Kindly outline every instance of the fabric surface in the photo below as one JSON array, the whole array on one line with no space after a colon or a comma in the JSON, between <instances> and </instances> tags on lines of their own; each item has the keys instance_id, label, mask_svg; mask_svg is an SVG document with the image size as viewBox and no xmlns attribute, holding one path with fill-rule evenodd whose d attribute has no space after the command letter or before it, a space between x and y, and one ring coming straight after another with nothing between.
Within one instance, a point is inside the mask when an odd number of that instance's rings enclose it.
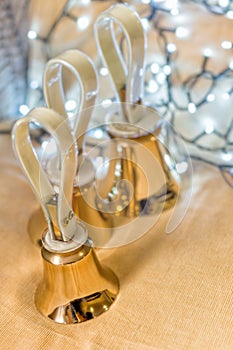
<instances>
[{"instance_id":1,"label":"fabric surface","mask_svg":"<svg viewBox=\"0 0 233 350\"><path fill-rule=\"evenodd\" d=\"M123 247L109 250L99 249L97 253L101 261L114 270L120 281L120 297L109 311L97 318L81 324L71 325L59 325L43 317L37 310L34 303L34 292L42 276L42 267L39 249L33 245L27 232L27 223L30 216L37 207L37 202L24 176L13 155L9 136L3 134L0 138L0 222L1 239L0 250L1 282L0 297L0 349L8 350L87 349L198 350L233 350L233 279L232 190L223 180L218 171L199 163L194 165L193 194L189 208L184 219L177 229L170 235L165 234L165 228L171 213L167 212L162 215L156 225L143 237L135 242Z\"/></svg>"}]
</instances>

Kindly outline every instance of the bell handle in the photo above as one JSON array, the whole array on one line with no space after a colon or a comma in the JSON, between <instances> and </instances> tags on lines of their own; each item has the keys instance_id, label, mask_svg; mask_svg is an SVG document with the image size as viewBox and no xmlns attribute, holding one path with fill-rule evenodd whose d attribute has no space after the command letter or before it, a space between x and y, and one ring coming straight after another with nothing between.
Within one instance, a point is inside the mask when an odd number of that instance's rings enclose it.
<instances>
[{"instance_id":1,"label":"bell handle","mask_svg":"<svg viewBox=\"0 0 233 350\"><path fill-rule=\"evenodd\" d=\"M77 143L79 154L80 156L82 153L83 145L85 133L86 133L95 102L98 89L98 81L96 69L90 58L84 53L78 50L72 49L74 50L68 50L47 62L45 69L43 80L43 87L45 99L48 106L56 111L66 119L69 120L69 118L65 106L64 80L63 70L66 68L71 72L78 84L80 93L76 100L76 111L72 130Z\"/></svg>"},{"instance_id":2,"label":"bell handle","mask_svg":"<svg viewBox=\"0 0 233 350\"><path fill-rule=\"evenodd\" d=\"M123 103L123 114L126 121L135 124L135 118L132 112L132 105L141 103L143 92L144 71L145 61L145 53L146 39L142 23L138 14L129 7L121 4L116 4L101 14L97 19L94 26L95 34L98 50L104 63L108 69L115 91L118 101ZM127 45L128 63L127 65L117 42L116 32L115 28L116 24L121 29L126 39Z\"/></svg>"},{"instance_id":3,"label":"bell handle","mask_svg":"<svg viewBox=\"0 0 233 350\"><path fill-rule=\"evenodd\" d=\"M56 240L64 242L70 241L77 232L77 217L73 214L72 205L73 183L76 171L76 153L75 142L69 128L67 121L61 116L53 110L41 107L32 110L24 117L18 120L15 124L12 133L12 140L15 153L20 162L23 169L40 203L46 219L48 223L48 227L51 240ZM55 141L57 146L57 151L61 167L59 190L57 194L48 177L43 169L33 146L30 135L30 123L36 123L41 125L52 137ZM84 234L83 237L79 237L80 245L86 241L87 238ZM83 230L81 230L81 235L83 234Z\"/></svg>"}]
</instances>

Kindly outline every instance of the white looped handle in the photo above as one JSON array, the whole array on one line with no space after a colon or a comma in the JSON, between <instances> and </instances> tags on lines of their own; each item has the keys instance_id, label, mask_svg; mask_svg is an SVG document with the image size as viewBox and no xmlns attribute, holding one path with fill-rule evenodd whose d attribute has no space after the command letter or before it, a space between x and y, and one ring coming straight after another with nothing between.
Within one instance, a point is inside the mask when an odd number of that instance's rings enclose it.
<instances>
[{"instance_id":1,"label":"white looped handle","mask_svg":"<svg viewBox=\"0 0 233 350\"><path fill-rule=\"evenodd\" d=\"M95 102L96 97L98 90L98 83L96 70L93 63L87 55L78 50L68 50L55 58L51 59L46 65L44 75L44 94L47 105L61 115L66 119L69 119L66 110L65 105L64 78L63 69L66 68L72 73L79 86L80 96L76 99L77 104L76 113L73 127L72 127L74 136L77 141L78 149L80 154L83 146L83 140L88 126Z\"/></svg>"},{"instance_id":2,"label":"white looped handle","mask_svg":"<svg viewBox=\"0 0 233 350\"><path fill-rule=\"evenodd\" d=\"M95 23L95 33L98 49L106 66L108 69L114 86L118 101L122 102L126 102L126 108L133 105L141 102L143 91L144 70L145 58L145 35L142 23L137 13L127 6L120 4L113 6L98 17ZM116 23L122 30L127 41L128 49L128 66L127 68L116 38L116 32L114 26ZM134 124L134 119L133 114L129 107L125 114L125 117L128 122Z\"/></svg>"},{"instance_id":3,"label":"white looped handle","mask_svg":"<svg viewBox=\"0 0 233 350\"><path fill-rule=\"evenodd\" d=\"M73 185L76 169L76 153L75 142L70 130L69 126L66 120L54 111L46 108L37 108L29 112L26 117L18 120L14 126L12 133L12 139L15 152L34 191L40 203L47 221L51 240L65 242L70 241L76 235L79 228L77 219L72 210L72 201ZM30 136L30 130L29 125L34 122L39 123L51 136L55 140L57 147L57 151L61 166L59 193L57 194L42 167L35 152ZM83 244L88 239L82 227L79 233L79 245Z\"/></svg>"}]
</instances>

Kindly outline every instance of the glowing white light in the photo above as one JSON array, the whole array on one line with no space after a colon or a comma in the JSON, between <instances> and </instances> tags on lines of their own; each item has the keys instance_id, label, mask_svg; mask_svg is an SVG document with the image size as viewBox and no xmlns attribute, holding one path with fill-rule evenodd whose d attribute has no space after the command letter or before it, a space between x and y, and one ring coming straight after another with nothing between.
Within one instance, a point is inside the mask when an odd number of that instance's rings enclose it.
<instances>
[{"instance_id":1,"label":"glowing white light","mask_svg":"<svg viewBox=\"0 0 233 350\"><path fill-rule=\"evenodd\" d=\"M166 78L165 74L161 72L161 74L160 72L157 76L157 80L159 84L163 84Z\"/></svg>"},{"instance_id":2,"label":"glowing white light","mask_svg":"<svg viewBox=\"0 0 233 350\"><path fill-rule=\"evenodd\" d=\"M29 107L26 105L21 105L19 108L19 110L22 115L26 115L29 111Z\"/></svg>"},{"instance_id":3,"label":"glowing white light","mask_svg":"<svg viewBox=\"0 0 233 350\"><path fill-rule=\"evenodd\" d=\"M103 136L103 130L102 130L99 128L95 130L94 135L96 139L101 139Z\"/></svg>"},{"instance_id":4,"label":"glowing white light","mask_svg":"<svg viewBox=\"0 0 233 350\"><path fill-rule=\"evenodd\" d=\"M176 45L174 43L171 43L167 44L167 51L170 53L172 53L176 51Z\"/></svg>"},{"instance_id":5,"label":"glowing white light","mask_svg":"<svg viewBox=\"0 0 233 350\"><path fill-rule=\"evenodd\" d=\"M177 163L176 166L177 172L180 174L182 174L186 172L188 168L188 164L184 161L183 162Z\"/></svg>"},{"instance_id":6,"label":"glowing white light","mask_svg":"<svg viewBox=\"0 0 233 350\"><path fill-rule=\"evenodd\" d=\"M230 19L233 19L233 11L231 11L233 10L229 11L226 13L226 17Z\"/></svg>"},{"instance_id":7,"label":"glowing white light","mask_svg":"<svg viewBox=\"0 0 233 350\"><path fill-rule=\"evenodd\" d=\"M210 48L206 48L205 50L204 48L203 55L206 57L211 57L213 54L212 50Z\"/></svg>"},{"instance_id":8,"label":"glowing white light","mask_svg":"<svg viewBox=\"0 0 233 350\"><path fill-rule=\"evenodd\" d=\"M169 65L165 65L163 68L164 73L168 76L169 75L171 74L171 67Z\"/></svg>"},{"instance_id":9,"label":"glowing white light","mask_svg":"<svg viewBox=\"0 0 233 350\"><path fill-rule=\"evenodd\" d=\"M39 85L38 81L33 80L33 81L30 82L30 88L34 90L38 88L39 86Z\"/></svg>"},{"instance_id":10,"label":"glowing white light","mask_svg":"<svg viewBox=\"0 0 233 350\"><path fill-rule=\"evenodd\" d=\"M81 0L81 1L83 5L87 5L90 4L91 0Z\"/></svg>"},{"instance_id":11,"label":"glowing white light","mask_svg":"<svg viewBox=\"0 0 233 350\"><path fill-rule=\"evenodd\" d=\"M177 38L183 39L188 37L189 35L189 30L187 28L181 27L177 27L176 32L175 30L175 35L176 33Z\"/></svg>"},{"instance_id":12,"label":"glowing white light","mask_svg":"<svg viewBox=\"0 0 233 350\"><path fill-rule=\"evenodd\" d=\"M189 113L194 114L196 111L196 105L193 103L189 103L188 105L188 109Z\"/></svg>"},{"instance_id":13,"label":"glowing white light","mask_svg":"<svg viewBox=\"0 0 233 350\"><path fill-rule=\"evenodd\" d=\"M207 48L203 50L203 55L208 58L213 56L213 51L209 48Z\"/></svg>"},{"instance_id":14,"label":"glowing white light","mask_svg":"<svg viewBox=\"0 0 233 350\"><path fill-rule=\"evenodd\" d=\"M103 76L107 76L109 72L107 68L103 67L100 69L100 75Z\"/></svg>"},{"instance_id":15,"label":"glowing white light","mask_svg":"<svg viewBox=\"0 0 233 350\"><path fill-rule=\"evenodd\" d=\"M104 108L108 108L112 103L112 100L110 99L106 99L102 101L101 104Z\"/></svg>"},{"instance_id":16,"label":"glowing white light","mask_svg":"<svg viewBox=\"0 0 233 350\"><path fill-rule=\"evenodd\" d=\"M27 37L31 40L33 40L37 38L37 33L33 30L29 30L27 34Z\"/></svg>"},{"instance_id":17,"label":"glowing white light","mask_svg":"<svg viewBox=\"0 0 233 350\"><path fill-rule=\"evenodd\" d=\"M228 93L224 93L222 96L224 100L229 100L230 98L230 94Z\"/></svg>"},{"instance_id":18,"label":"glowing white light","mask_svg":"<svg viewBox=\"0 0 233 350\"><path fill-rule=\"evenodd\" d=\"M90 19L86 16L82 16L78 18L77 21L77 25L78 29L82 31L86 29L88 28L86 27L88 27L90 23Z\"/></svg>"},{"instance_id":19,"label":"glowing white light","mask_svg":"<svg viewBox=\"0 0 233 350\"><path fill-rule=\"evenodd\" d=\"M213 133L214 129L213 123L210 121L209 120L206 124L205 130L206 134L210 134Z\"/></svg>"},{"instance_id":20,"label":"glowing white light","mask_svg":"<svg viewBox=\"0 0 233 350\"><path fill-rule=\"evenodd\" d=\"M233 69L233 59L229 64L229 67L232 71Z\"/></svg>"},{"instance_id":21,"label":"glowing white light","mask_svg":"<svg viewBox=\"0 0 233 350\"><path fill-rule=\"evenodd\" d=\"M219 0L218 2L221 7L227 7L229 4L229 0Z\"/></svg>"},{"instance_id":22,"label":"glowing white light","mask_svg":"<svg viewBox=\"0 0 233 350\"><path fill-rule=\"evenodd\" d=\"M213 102L215 99L215 95L211 93L210 95L209 93L206 99L208 102Z\"/></svg>"},{"instance_id":23,"label":"glowing white light","mask_svg":"<svg viewBox=\"0 0 233 350\"><path fill-rule=\"evenodd\" d=\"M170 12L172 16L176 16L180 13L179 12L178 8L173 8L173 10L172 8Z\"/></svg>"},{"instance_id":24,"label":"glowing white light","mask_svg":"<svg viewBox=\"0 0 233 350\"><path fill-rule=\"evenodd\" d=\"M222 156L223 160L228 161L232 160L232 156L233 158L232 154L228 153L223 153Z\"/></svg>"},{"instance_id":25,"label":"glowing white light","mask_svg":"<svg viewBox=\"0 0 233 350\"><path fill-rule=\"evenodd\" d=\"M142 18L141 21L142 25L146 32L147 31L148 31L150 27L150 23L148 19L144 18Z\"/></svg>"},{"instance_id":26,"label":"glowing white light","mask_svg":"<svg viewBox=\"0 0 233 350\"><path fill-rule=\"evenodd\" d=\"M151 3L150 2L150 0L142 0L142 3L147 4Z\"/></svg>"},{"instance_id":27,"label":"glowing white light","mask_svg":"<svg viewBox=\"0 0 233 350\"><path fill-rule=\"evenodd\" d=\"M73 116L74 118L74 113L72 112L67 112L67 114L70 120L72 120Z\"/></svg>"},{"instance_id":28,"label":"glowing white light","mask_svg":"<svg viewBox=\"0 0 233 350\"><path fill-rule=\"evenodd\" d=\"M70 112L71 111L72 111L76 108L77 104L75 100L69 100L65 102L65 106L66 110Z\"/></svg>"},{"instance_id":29,"label":"glowing white light","mask_svg":"<svg viewBox=\"0 0 233 350\"><path fill-rule=\"evenodd\" d=\"M156 82L157 81L151 80L150 80L148 84L148 89L147 87L148 92L153 93L154 93L158 90L158 86Z\"/></svg>"},{"instance_id":30,"label":"glowing white light","mask_svg":"<svg viewBox=\"0 0 233 350\"><path fill-rule=\"evenodd\" d=\"M151 72L154 74L157 74L159 72L160 68L160 67L157 63L153 63L150 68L151 68Z\"/></svg>"},{"instance_id":31,"label":"glowing white light","mask_svg":"<svg viewBox=\"0 0 233 350\"><path fill-rule=\"evenodd\" d=\"M222 48L228 50L226 49L231 49L232 47L232 42L228 41L223 41L221 44L221 46Z\"/></svg>"}]
</instances>

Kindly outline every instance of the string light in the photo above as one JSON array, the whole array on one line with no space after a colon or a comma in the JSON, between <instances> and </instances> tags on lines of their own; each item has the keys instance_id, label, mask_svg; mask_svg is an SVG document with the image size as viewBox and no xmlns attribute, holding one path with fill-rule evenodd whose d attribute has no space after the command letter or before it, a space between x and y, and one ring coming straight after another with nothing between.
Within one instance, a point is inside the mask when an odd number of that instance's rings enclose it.
<instances>
[{"instance_id":1,"label":"string light","mask_svg":"<svg viewBox=\"0 0 233 350\"><path fill-rule=\"evenodd\" d=\"M180 39L184 39L188 37L189 35L189 30L187 28L181 27L177 27L175 31L176 37Z\"/></svg>"},{"instance_id":2,"label":"string light","mask_svg":"<svg viewBox=\"0 0 233 350\"><path fill-rule=\"evenodd\" d=\"M195 73L191 72L189 76L183 81L179 82L178 96L175 92L177 88L173 83L173 75L179 76L180 72L177 68L173 71L172 67L178 59L178 55L174 55L175 50L168 50L172 32L178 40L184 39L185 35L189 35L188 31L185 33L180 25L175 28L171 25L165 28L160 23L160 13L162 18L167 7L160 8L151 6L155 9L154 29L159 34L160 46L163 48L164 64L155 66L157 62L153 62L156 74L151 76L157 81L158 72L161 72L168 63L171 68L171 73L163 82L160 89L154 94L154 105L161 113L164 118L169 118L171 123L176 126L179 113L185 113L191 116L198 117L207 103L221 102L217 97L218 85L222 87L222 81L228 81L228 90L222 93L219 89L219 94L225 102L233 97L233 77L231 73L233 70L233 59L229 62L228 67L224 68L217 73L209 69L209 62L215 59L213 51L211 47L205 47L202 52L203 59L200 65L200 70ZM195 146L200 152L196 154L192 154L192 157L206 162L219 168L226 181L233 187L233 165L231 162L233 158L233 142L229 137L233 132L233 118L228 124L224 133L216 129L211 119L206 118L203 130L193 138L184 136L182 132L179 134L185 141L189 145ZM224 16L233 19L233 1L223 2L219 2L211 0L193 0L194 3L198 3L206 7L210 13ZM199 98L195 97L195 102L192 97L196 95L195 90L199 83L203 84L204 81L209 82L209 86L203 95L199 94ZM221 47L226 50L233 49L232 41L227 40L222 40ZM218 140L218 146L211 148L204 139L208 140L210 134L212 138L210 144L214 139ZM179 15L180 11L178 7L174 6L175 11L170 15ZM202 156L205 152L210 153L210 157ZM225 152L225 149L230 147L231 151ZM179 96L181 96L183 103L180 102ZM151 64L150 69L153 74L153 69ZM185 99L189 102L184 103ZM217 160L214 159L216 154ZM180 23L180 19L177 23Z\"/></svg>"},{"instance_id":3,"label":"string light","mask_svg":"<svg viewBox=\"0 0 233 350\"><path fill-rule=\"evenodd\" d=\"M214 130L214 127L211 121L209 121L206 126L205 129L205 133L208 134L212 134Z\"/></svg>"},{"instance_id":4,"label":"string light","mask_svg":"<svg viewBox=\"0 0 233 350\"><path fill-rule=\"evenodd\" d=\"M169 65L165 65L163 68L164 73L168 76L169 75L171 74L171 70L172 71L170 66Z\"/></svg>"},{"instance_id":5,"label":"string light","mask_svg":"<svg viewBox=\"0 0 233 350\"><path fill-rule=\"evenodd\" d=\"M168 0L141 0L148 9L141 16L143 25L147 33L152 30L158 34L158 41L161 52L158 56L158 61L153 56L153 61L148 63L146 67L145 95L159 111L162 117L167 118L174 126L179 114L185 114L197 123L203 108L214 108L216 102L229 103L233 97L233 60L229 61L227 66L215 72L213 63L215 58L211 43L200 52L200 61L194 72L190 72L184 81L179 80L179 94L176 93L175 77L181 79L180 71L176 68L176 63L179 59L179 48L176 41L187 39L190 34L190 28L180 22L183 17L183 3L189 3L198 4L198 10L201 10L201 6L209 11L209 13L233 20L233 0L192 0L188 1ZM217 161L202 157L201 152L199 156L191 155L195 158L203 160L207 163L218 166L227 182L231 177L233 186L233 166L231 162L233 158L233 141L228 137L233 134L233 120L230 121L224 132L220 132L210 119L204 117L204 124L198 123L203 128L197 136L189 138L180 133L180 135L188 145L195 146L198 150L213 153L217 152L220 156ZM66 17L77 23L77 28L80 32L85 30L90 26L91 20L90 16L74 16L71 10L71 2L68 0L65 4L62 13L55 20L51 29L45 37L41 37L33 30L28 31L28 39L40 41L45 62L51 58L49 49L52 42L54 31L62 19ZM222 141L217 151L205 146L205 142L199 143L210 135ZM37 104L43 104L41 85L34 79L29 85L30 89L37 93L41 97ZM197 96L195 92L197 86L205 81L210 84L203 95ZM220 49L233 50L232 42L226 37L220 44ZM112 98L105 98L101 104L105 109L112 105ZM99 69L100 76L104 77L108 75L107 69L103 67ZM88 0L81 0L82 5L89 6L92 2ZM25 113L27 108L20 106L21 111ZM223 81L227 80L227 86L223 88ZM138 1L128 0L137 6ZM78 2L74 1L72 6L76 6ZM169 21L164 20L166 15ZM123 2L119 0L114 2Z\"/></svg>"},{"instance_id":6,"label":"string light","mask_svg":"<svg viewBox=\"0 0 233 350\"><path fill-rule=\"evenodd\" d=\"M77 104L75 100L69 100L65 102L65 109L69 112L71 112L75 110L77 106Z\"/></svg>"},{"instance_id":7,"label":"string light","mask_svg":"<svg viewBox=\"0 0 233 350\"><path fill-rule=\"evenodd\" d=\"M27 37L31 40L35 40L37 37L37 33L33 30L29 30L27 34Z\"/></svg>"},{"instance_id":8,"label":"string light","mask_svg":"<svg viewBox=\"0 0 233 350\"><path fill-rule=\"evenodd\" d=\"M173 43L168 43L167 46L167 51L170 53L172 53L176 51L176 45Z\"/></svg>"},{"instance_id":9,"label":"string light","mask_svg":"<svg viewBox=\"0 0 233 350\"><path fill-rule=\"evenodd\" d=\"M204 57L209 58L213 56L213 53L211 49L209 48L205 48L203 52Z\"/></svg>"},{"instance_id":10,"label":"string light","mask_svg":"<svg viewBox=\"0 0 233 350\"><path fill-rule=\"evenodd\" d=\"M222 156L225 161L231 161L233 157L232 154L228 153L223 153Z\"/></svg>"},{"instance_id":11,"label":"string light","mask_svg":"<svg viewBox=\"0 0 233 350\"><path fill-rule=\"evenodd\" d=\"M194 114L196 111L196 105L194 103L190 102L188 105L188 109L189 113Z\"/></svg>"},{"instance_id":12,"label":"string light","mask_svg":"<svg viewBox=\"0 0 233 350\"><path fill-rule=\"evenodd\" d=\"M215 99L215 95L211 93L209 94L208 95L206 99L208 102L213 102Z\"/></svg>"},{"instance_id":13,"label":"string light","mask_svg":"<svg viewBox=\"0 0 233 350\"><path fill-rule=\"evenodd\" d=\"M22 115L26 115L29 111L29 107L28 106L23 104L24 105L20 105L19 110L19 111Z\"/></svg>"},{"instance_id":14,"label":"string light","mask_svg":"<svg viewBox=\"0 0 233 350\"><path fill-rule=\"evenodd\" d=\"M39 86L39 85L38 81L34 80L33 79L30 83L30 88L34 90L36 90Z\"/></svg>"},{"instance_id":15,"label":"string light","mask_svg":"<svg viewBox=\"0 0 233 350\"><path fill-rule=\"evenodd\" d=\"M86 16L83 16L77 19L77 26L80 31L84 31L88 27L90 23L90 19Z\"/></svg>"},{"instance_id":16,"label":"string light","mask_svg":"<svg viewBox=\"0 0 233 350\"><path fill-rule=\"evenodd\" d=\"M152 63L154 64L151 64L151 71L153 74L157 74L160 70L160 66L156 63Z\"/></svg>"},{"instance_id":17,"label":"string light","mask_svg":"<svg viewBox=\"0 0 233 350\"><path fill-rule=\"evenodd\" d=\"M233 19L233 11L229 11L226 13L226 17L229 19Z\"/></svg>"},{"instance_id":18,"label":"string light","mask_svg":"<svg viewBox=\"0 0 233 350\"><path fill-rule=\"evenodd\" d=\"M158 91L158 85L155 80L150 80L147 87L147 91L150 93L154 93Z\"/></svg>"},{"instance_id":19,"label":"string light","mask_svg":"<svg viewBox=\"0 0 233 350\"><path fill-rule=\"evenodd\" d=\"M223 41L221 44L221 46L222 48L227 50L232 48L232 42L228 41Z\"/></svg>"},{"instance_id":20,"label":"string light","mask_svg":"<svg viewBox=\"0 0 233 350\"><path fill-rule=\"evenodd\" d=\"M102 67L100 70L100 75L103 76L107 76L109 73L108 69L106 67Z\"/></svg>"}]
</instances>

